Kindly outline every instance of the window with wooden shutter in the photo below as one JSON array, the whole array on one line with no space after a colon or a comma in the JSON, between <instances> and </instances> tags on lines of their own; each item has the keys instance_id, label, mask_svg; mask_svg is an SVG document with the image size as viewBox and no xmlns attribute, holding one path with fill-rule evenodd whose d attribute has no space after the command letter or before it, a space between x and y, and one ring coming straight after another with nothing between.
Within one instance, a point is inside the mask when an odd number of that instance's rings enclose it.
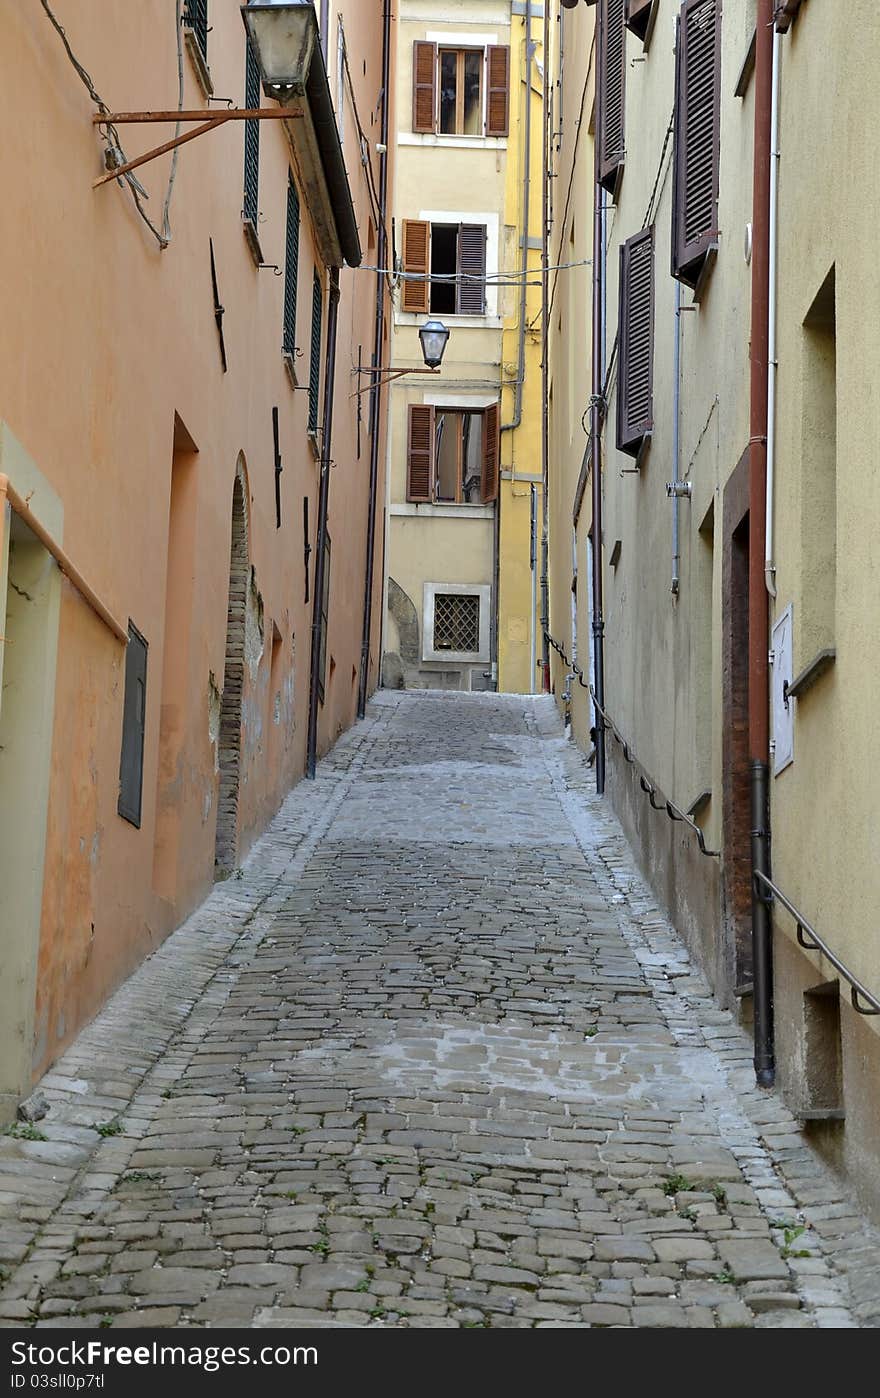
<instances>
[{"instance_id":1,"label":"window with wooden shutter","mask_svg":"<svg viewBox=\"0 0 880 1398\"><path fill-rule=\"evenodd\" d=\"M619 358L617 412L617 447L629 455L637 456L653 425L652 379L653 375L654 263L654 229L649 228L630 238L620 248L619 319Z\"/></svg>"},{"instance_id":2,"label":"window with wooden shutter","mask_svg":"<svg viewBox=\"0 0 880 1398\"><path fill-rule=\"evenodd\" d=\"M481 493L483 503L490 503L496 500L498 495L500 449L499 406L496 402L485 410L483 424L483 453Z\"/></svg>"},{"instance_id":3,"label":"window with wooden shutter","mask_svg":"<svg viewBox=\"0 0 880 1398\"><path fill-rule=\"evenodd\" d=\"M429 405L410 404L409 408L407 462L407 500L416 503L427 503L433 500L434 454L434 408Z\"/></svg>"},{"instance_id":4,"label":"window with wooden shutter","mask_svg":"<svg viewBox=\"0 0 880 1398\"><path fill-rule=\"evenodd\" d=\"M251 120L244 123L244 188L243 217L256 228L258 218L260 121ZM256 111L261 106L261 81L259 63L250 42L246 41L245 108Z\"/></svg>"},{"instance_id":5,"label":"window with wooden shutter","mask_svg":"<svg viewBox=\"0 0 880 1398\"><path fill-rule=\"evenodd\" d=\"M647 45L656 15L658 0L625 0L624 11L624 19L626 26Z\"/></svg>"},{"instance_id":6,"label":"window with wooden shutter","mask_svg":"<svg viewBox=\"0 0 880 1398\"><path fill-rule=\"evenodd\" d=\"M316 272L313 283L310 360L308 429L309 433L317 433L319 418L319 402L321 367L321 349L323 298L320 278Z\"/></svg>"},{"instance_id":7,"label":"window with wooden shutter","mask_svg":"<svg viewBox=\"0 0 880 1398\"><path fill-rule=\"evenodd\" d=\"M457 269L458 275L456 305L457 314L485 315L485 290L487 230L485 225L462 224L459 228Z\"/></svg>"},{"instance_id":8,"label":"window with wooden shutter","mask_svg":"<svg viewBox=\"0 0 880 1398\"><path fill-rule=\"evenodd\" d=\"M626 49L624 21L624 0L600 0L599 112L599 182L613 197L617 190L624 163L624 120Z\"/></svg>"},{"instance_id":9,"label":"window with wooden shutter","mask_svg":"<svg viewBox=\"0 0 880 1398\"><path fill-rule=\"evenodd\" d=\"M402 309L408 312L423 313L429 310L429 283L428 279L430 259L430 223L419 220L403 220L403 260L405 277L402 295Z\"/></svg>"},{"instance_id":10,"label":"window with wooden shutter","mask_svg":"<svg viewBox=\"0 0 880 1398\"><path fill-rule=\"evenodd\" d=\"M490 137L503 137L509 134L509 48L505 46L489 46L487 50L487 82L486 135Z\"/></svg>"},{"instance_id":11,"label":"window with wooden shutter","mask_svg":"<svg viewBox=\"0 0 880 1398\"><path fill-rule=\"evenodd\" d=\"M695 289L710 251L718 241L717 216L720 157L720 68L721 0L683 0L678 26L676 53L676 94L673 169L672 275Z\"/></svg>"},{"instance_id":12,"label":"window with wooden shutter","mask_svg":"<svg viewBox=\"0 0 880 1398\"><path fill-rule=\"evenodd\" d=\"M413 48L413 121L412 128L414 133L434 133L436 129L436 94L437 44L415 40Z\"/></svg>"},{"instance_id":13,"label":"window with wooden shutter","mask_svg":"<svg viewBox=\"0 0 880 1398\"><path fill-rule=\"evenodd\" d=\"M283 319L283 352L292 357L296 354L296 321L298 274L298 263L300 220L300 208L298 194L293 180L289 175L287 195L284 304Z\"/></svg>"},{"instance_id":14,"label":"window with wooden shutter","mask_svg":"<svg viewBox=\"0 0 880 1398\"><path fill-rule=\"evenodd\" d=\"M141 821L146 702L147 641L130 621L125 666L125 677L118 814L139 829Z\"/></svg>"}]
</instances>

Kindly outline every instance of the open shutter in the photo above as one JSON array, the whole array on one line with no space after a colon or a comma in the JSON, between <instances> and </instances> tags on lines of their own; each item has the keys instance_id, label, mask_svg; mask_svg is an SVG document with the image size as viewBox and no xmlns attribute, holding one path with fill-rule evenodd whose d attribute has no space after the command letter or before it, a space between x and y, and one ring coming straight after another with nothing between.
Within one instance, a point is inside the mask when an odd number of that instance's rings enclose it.
<instances>
[{"instance_id":1,"label":"open shutter","mask_svg":"<svg viewBox=\"0 0 880 1398\"><path fill-rule=\"evenodd\" d=\"M485 294L487 229L485 225L462 224L459 228L458 243L458 271L456 313L462 314L483 315L486 307Z\"/></svg>"},{"instance_id":2,"label":"open shutter","mask_svg":"<svg viewBox=\"0 0 880 1398\"><path fill-rule=\"evenodd\" d=\"M495 403L486 409L483 416L483 453L481 487L481 496L483 503L490 503L496 500L498 495L500 442L499 421L499 405Z\"/></svg>"},{"instance_id":3,"label":"open shutter","mask_svg":"<svg viewBox=\"0 0 880 1398\"><path fill-rule=\"evenodd\" d=\"M434 410L433 406L410 404L409 409L407 463L407 498L410 502L426 503L433 501L434 455Z\"/></svg>"},{"instance_id":4,"label":"open shutter","mask_svg":"<svg viewBox=\"0 0 880 1398\"><path fill-rule=\"evenodd\" d=\"M649 27L651 27L657 5L657 0L625 0L624 17L626 26L641 39L646 42L648 38Z\"/></svg>"},{"instance_id":5,"label":"open shutter","mask_svg":"<svg viewBox=\"0 0 880 1398\"><path fill-rule=\"evenodd\" d=\"M437 44L415 40L413 48L413 117L412 128L414 133L434 133L436 129L436 98Z\"/></svg>"},{"instance_id":6,"label":"open shutter","mask_svg":"<svg viewBox=\"0 0 880 1398\"><path fill-rule=\"evenodd\" d=\"M244 186L243 217L256 228L259 212L259 163L260 121L252 120L244 123ZM246 41L245 106L254 111L261 106L261 81L259 63L251 43Z\"/></svg>"},{"instance_id":7,"label":"open shutter","mask_svg":"<svg viewBox=\"0 0 880 1398\"><path fill-rule=\"evenodd\" d=\"M403 256L404 272L422 280L403 280L402 309L407 312L428 313L430 284L428 280L430 257L430 223L419 220L403 220Z\"/></svg>"},{"instance_id":8,"label":"open shutter","mask_svg":"<svg viewBox=\"0 0 880 1398\"><path fill-rule=\"evenodd\" d=\"M148 647L145 639L133 624L129 622L125 667L125 675L118 814L139 829L141 821L146 702L147 655Z\"/></svg>"},{"instance_id":9,"label":"open shutter","mask_svg":"<svg viewBox=\"0 0 880 1398\"><path fill-rule=\"evenodd\" d=\"M672 268L673 275L689 286L696 287L707 255L717 240L717 211L720 157L720 60L721 0L684 0L679 21L677 56L676 113L674 134Z\"/></svg>"},{"instance_id":10,"label":"open shutter","mask_svg":"<svg viewBox=\"0 0 880 1398\"><path fill-rule=\"evenodd\" d=\"M599 79L599 181L614 197L624 164L624 109L626 56L625 51L624 0L600 0L601 12Z\"/></svg>"},{"instance_id":11,"label":"open shutter","mask_svg":"<svg viewBox=\"0 0 880 1398\"><path fill-rule=\"evenodd\" d=\"M507 136L509 131L509 48L505 46L489 46L487 52L487 84L486 135L490 137L500 137Z\"/></svg>"},{"instance_id":12,"label":"open shutter","mask_svg":"<svg viewBox=\"0 0 880 1398\"><path fill-rule=\"evenodd\" d=\"M316 272L313 281L310 357L308 432L317 433L319 422L319 402L321 371L321 351L323 304L323 295L321 281Z\"/></svg>"},{"instance_id":13,"label":"open shutter","mask_svg":"<svg viewBox=\"0 0 880 1398\"><path fill-rule=\"evenodd\" d=\"M653 426L652 378L653 373L654 265L654 230L650 227L630 238L620 248L619 362L617 408L617 445L619 450L636 457Z\"/></svg>"}]
</instances>

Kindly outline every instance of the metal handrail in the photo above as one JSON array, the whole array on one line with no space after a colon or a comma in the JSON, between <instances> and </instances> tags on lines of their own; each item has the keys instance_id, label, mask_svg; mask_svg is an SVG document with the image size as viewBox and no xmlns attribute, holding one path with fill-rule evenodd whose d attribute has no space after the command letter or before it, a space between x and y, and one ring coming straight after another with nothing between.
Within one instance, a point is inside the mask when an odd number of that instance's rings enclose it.
<instances>
[{"instance_id":1,"label":"metal handrail","mask_svg":"<svg viewBox=\"0 0 880 1398\"><path fill-rule=\"evenodd\" d=\"M880 1000L867 990L823 940L803 915L764 872L756 870L753 875L756 884L762 884L769 890L770 898L756 888L757 896L769 905L775 899L787 910L797 924L797 942L803 949L820 952L850 985L852 1007L860 1014L867 1016L880 1015ZM860 999L865 1001L866 1005L859 1004Z\"/></svg>"},{"instance_id":2,"label":"metal handrail","mask_svg":"<svg viewBox=\"0 0 880 1398\"><path fill-rule=\"evenodd\" d=\"M593 687L584 677L583 671L576 663L570 660L561 646L549 633L545 633L548 644L555 650L582 687L590 693L595 708L601 715L606 726L622 750L626 762L640 770L639 782L641 789L648 797L650 805L654 810L665 812L671 821L686 824L696 836L701 854L710 858L721 858L721 851L707 849L703 831L693 819L662 794L641 763L632 753L630 747L607 712L598 702ZM659 801L654 799L659 796Z\"/></svg>"}]
</instances>

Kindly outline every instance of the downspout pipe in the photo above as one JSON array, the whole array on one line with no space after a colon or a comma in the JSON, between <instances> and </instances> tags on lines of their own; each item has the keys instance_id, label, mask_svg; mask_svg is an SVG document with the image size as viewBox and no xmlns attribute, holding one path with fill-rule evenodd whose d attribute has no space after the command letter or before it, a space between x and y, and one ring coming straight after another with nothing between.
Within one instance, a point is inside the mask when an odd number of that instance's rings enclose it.
<instances>
[{"instance_id":1,"label":"downspout pipe","mask_svg":"<svg viewBox=\"0 0 880 1398\"><path fill-rule=\"evenodd\" d=\"M672 570L671 591L674 596L678 596L680 587L680 512L679 497L680 469L680 404L681 382L681 283L676 279L674 319L675 328L673 366L674 383L673 388L672 491L670 491L672 507Z\"/></svg>"},{"instance_id":2,"label":"downspout pipe","mask_svg":"<svg viewBox=\"0 0 880 1398\"><path fill-rule=\"evenodd\" d=\"M365 718L369 679L369 662L372 625L375 570L376 529L382 386L378 374L374 374L371 392L371 425L368 514L364 592L364 604L357 712L358 719ZM379 163L379 226L377 240L377 279L373 359L373 369L380 368L384 339L386 285L384 271L387 253L386 219L387 211L389 116L390 100L389 88L390 76L391 12L390 0L386 0L384 11L381 136L382 150Z\"/></svg>"},{"instance_id":3,"label":"downspout pipe","mask_svg":"<svg viewBox=\"0 0 880 1398\"><path fill-rule=\"evenodd\" d=\"M521 265L523 273L520 292L518 353L513 420L501 425L501 432L514 431L520 426L522 418L525 371L525 349L526 331L529 239L530 225L531 143L531 119L532 97L531 85L532 61L535 47L532 41L532 0L526 0L525 17L524 21L526 38L524 141L523 208L523 228Z\"/></svg>"},{"instance_id":4,"label":"downspout pipe","mask_svg":"<svg viewBox=\"0 0 880 1398\"><path fill-rule=\"evenodd\" d=\"M765 576L766 544L770 251L771 136L773 73L773 0L758 0L755 82L752 277L750 359L749 570L749 690L748 695L751 804L752 932L754 1002L754 1063L757 1085L768 1089L775 1081L772 926L769 905L754 876L760 872L770 877L769 767L769 608Z\"/></svg>"},{"instance_id":5,"label":"downspout pipe","mask_svg":"<svg viewBox=\"0 0 880 1398\"><path fill-rule=\"evenodd\" d=\"M776 442L776 405L778 368L777 353L778 218L778 201L780 153L779 136L779 110L782 49L782 35L773 29L770 153L769 259L768 357L767 457L765 583L770 596L776 598L776 570L774 556L774 493Z\"/></svg>"},{"instance_id":6,"label":"downspout pipe","mask_svg":"<svg viewBox=\"0 0 880 1398\"><path fill-rule=\"evenodd\" d=\"M321 459L311 642L309 708L307 742L307 777L314 780L316 772L322 614L329 510L329 494L335 378L336 343L340 292L338 267L330 269L330 280L325 365Z\"/></svg>"},{"instance_id":7,"label":"downspout pipe","mask_svg":"<svg viewBox=\"0 0 880 1398\"><path fill-rule=\"evenodd\" d=\"M603 590L602 565L602 461L601 438L603 419L603 322L605 263L603 192L599 176L599 139L594 141L594 202L592 280L592 346L590 418L592 489L592 608L593 660L597 703L594 707L596 786L598 795L604 795L606 777L605 725L602 711L605 707ZM597 6L595 24L596 54L602 53L603 6Z\"/></svg>"},{"instance_id":8,"label":"downspout pipe","mask_svg":"<svg viewBox=\"0 0 880 1398\"><path fill-rule=\"evenodd\" d=\"M550 0L544 0L543 52L542 155L542 310L541 314L542 430L541 568L540 573L542 649L542 690L547 694L551 690L549 633L550 619L549 592L549 270L551 117L550 60Z\"/></svg>"}]
</instances>

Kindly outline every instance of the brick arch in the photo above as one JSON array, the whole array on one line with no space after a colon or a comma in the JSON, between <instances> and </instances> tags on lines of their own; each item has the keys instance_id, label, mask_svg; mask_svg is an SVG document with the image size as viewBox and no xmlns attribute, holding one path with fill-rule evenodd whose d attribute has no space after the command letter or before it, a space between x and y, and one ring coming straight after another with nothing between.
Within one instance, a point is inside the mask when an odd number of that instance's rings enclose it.
<instances>
[{"instance_id":1,"label":"brick arch","mask_svg":"<svg viewBox=\"0 0 880 1398\"><path fill-rule=\"evenodd\" d=\"M225 660L219 735L219 790L217 823L215 841L215 870L219 875L233 870L237 864L238 842L238 808L240 784L242 708L245 661L245 618L249 572L247 468L244 457L239 455L232 495L230 557Z\"/></svg>"}]
</instances>

